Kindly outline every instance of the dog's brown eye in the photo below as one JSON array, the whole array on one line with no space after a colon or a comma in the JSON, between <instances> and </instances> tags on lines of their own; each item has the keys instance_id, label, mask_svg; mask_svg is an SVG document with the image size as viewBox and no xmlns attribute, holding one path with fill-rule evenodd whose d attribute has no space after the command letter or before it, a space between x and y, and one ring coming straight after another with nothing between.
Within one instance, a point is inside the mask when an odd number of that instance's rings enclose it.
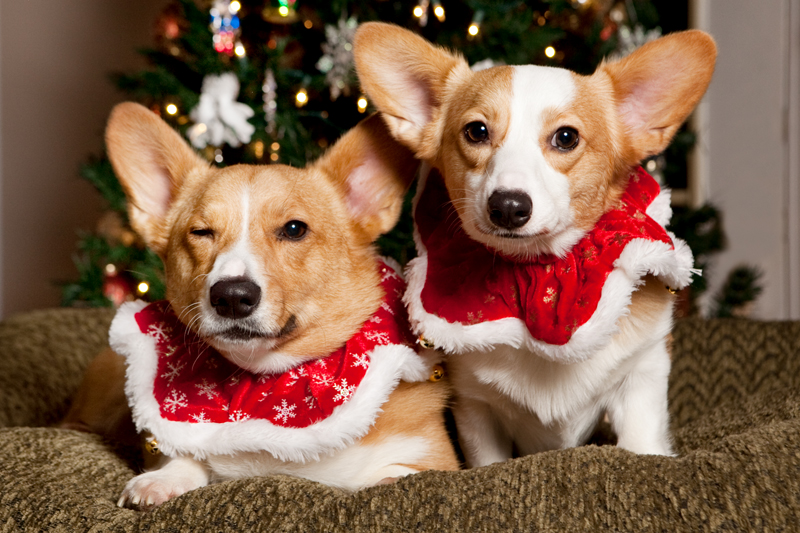
<instances>
[{"instance_id":1,"label":"dog's brown eye","mask_svg":"<svg viewBox=\"0 0 800 533\"><path fill-rule=\"evenodd\" d=\"M557 130L551 141L551 145L562 151L569 151L574 149L579 143L579 134L574 128L568 127L564 127Z\"/></svg>"},{"instance_id":2,"label":"dog's brown eye","mask_svg":"<svg viewBox=\"0 0 800 533\"><path fill-rule=\"evenodd\" d=\"M280 236L286 239L294 241L298 241L305 237L308 227L306 223L297 220L293 220L286 223L281 230Z\"/></svg>"},{"instance_id":3,"label":"dog's brown eye","mask_svg":"<svg viewBox=\"0 0 800 533\"><path fill-rule=\"evenodd\" d=\"M214 233L212 229L206 228L197 228L191 230L190 233L191 235L201 237L209 237L214 238Z\"/></svg>"},{"instance_id":4,"label":"dog's brown eye","mask_svg":"<svg viewBox=\"0 0 800 533\"><path fill-rule=\"evenodd\" d=\"M487 141L489 136L488 127L482 122L477 121L469 123L465 126L464 133L467 140L473 143L479 143Z\"/></svg>"}]
</instances>

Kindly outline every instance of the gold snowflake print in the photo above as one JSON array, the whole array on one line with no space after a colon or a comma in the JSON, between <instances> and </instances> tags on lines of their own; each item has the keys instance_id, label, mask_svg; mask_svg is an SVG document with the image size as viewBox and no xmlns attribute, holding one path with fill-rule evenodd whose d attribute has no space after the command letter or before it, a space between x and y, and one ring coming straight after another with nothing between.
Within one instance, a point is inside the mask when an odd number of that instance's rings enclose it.
<instances>
[{"instance_id":1,"label":"gold snowflake print","mask_svg":"<svg viewBox=\"0 0 800 533\"><path fill-rule=\"evenodd\" d=\"M475 324L481 322L483 318L483 314L481 310L476 313L468 312L467 315L467 319L470 325L471 324Z\"/></svg>"},{"instance_id":2,"label":"gold snowflake print","mask_svg":"<svg viewBox=\"0 0 800 533\"><path fill-rule=\"evenodd\" d=\"M554 308L558 301L559 296L555 288L551 287L546 290L546 295L543 299L543 303L550 304Z\"/></svg>"}]
</instances>

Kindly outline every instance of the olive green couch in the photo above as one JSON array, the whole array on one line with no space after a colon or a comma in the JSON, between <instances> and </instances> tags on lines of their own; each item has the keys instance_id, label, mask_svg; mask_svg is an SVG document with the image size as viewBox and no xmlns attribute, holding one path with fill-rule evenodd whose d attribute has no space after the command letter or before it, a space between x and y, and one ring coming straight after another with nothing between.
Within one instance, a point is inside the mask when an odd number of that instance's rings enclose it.
<instances>
[{"instance_id":1,"label":"olive green couch","mask_svg":"<svg viewBox=\"0 0 800 533\"><path fill-rule=\"evenodd\" d=\"M52 309L17 315L0 324L0 531L249 531L718 531L800 531L800 323L760 323L741 320L681 321L675 329L670 394L672 422L679 457L637 456L615 447L594 445L539 454L483 468L450 473L428 472L351 494L308 481L284 476L252 478L208 486L181 496L147 513L115 506L123 486L140 468L139 451L103 441L97 436L49 427L65 413L86 364L105 342L111 311L103 310Z\"/></svg>"}]
</instances>

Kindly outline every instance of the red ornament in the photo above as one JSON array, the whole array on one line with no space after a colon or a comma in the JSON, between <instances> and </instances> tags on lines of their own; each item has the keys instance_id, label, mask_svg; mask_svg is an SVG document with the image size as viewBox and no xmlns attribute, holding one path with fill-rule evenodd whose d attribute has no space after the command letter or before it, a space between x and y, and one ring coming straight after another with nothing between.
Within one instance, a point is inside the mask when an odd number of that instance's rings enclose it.
<instances>
[{"instance_id":1,"label":"red ornament","mask_svg":"<svg viewBox=\"0 0 800 533\"><path fill-rule=\"evenodd\" d=\"M600 33L600 37L602 41L606 41L614 35L618 29L618 25L609 19L606 22L603 28Z\"/></svg>"},{"instance_id":2,"label":"red ornament","mask_svg":"<svg viewBox=\"0 0 800 533\"><path fill-rule=\"evenodd\" d=\"M113 303L114 307L119 307L123 302L134 300L135 284L135 280L124 274L112 273L114 274L106 274L103 284L103 294Z\"/></svg>"},{"instance_id":3,"label":"red ornament","mask_svg":"<svg viewBox=\"0 0 800 533\"><path fill-rule=\"evenodd\" d=\"M174 41L180 37L185 30L186 22L182 16L182 11L179 4L174 3L167 6L156 19L154 26L155 41L158 47L175 55L176 46Z\"/></svg>"}]
</instances>

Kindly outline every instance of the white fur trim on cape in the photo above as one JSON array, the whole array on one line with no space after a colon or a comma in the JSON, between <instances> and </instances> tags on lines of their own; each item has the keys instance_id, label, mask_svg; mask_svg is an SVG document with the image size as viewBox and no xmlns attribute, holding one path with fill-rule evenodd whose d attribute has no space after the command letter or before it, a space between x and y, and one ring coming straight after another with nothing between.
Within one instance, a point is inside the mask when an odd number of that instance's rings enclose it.
<instances>
[{"instance_id":1,"label":"white fur trim on cape","mask_svg":"<svg viewBox=\"0 0 800 533\"><path fill-rule=\"evenodd\" d=\"M138 431L150 431L158 440L161 451L167 456L188 455L200 460L210 455L233 454L239 452L269 452L282 461L304 462L318 458L350 445L369 431L385 402L400 380L417 381L427 379L430 374L430 363L422 359L409 347L402 345L377 346L370 354L371 363L361 383L348 401L336 408L328 418L303 428L291 428L276 426L267 421L255 419L222 423L196 423L171 421L162 418L153 391L157 368L156 344L153 337L141 333L134 316L146 306L144 301L124 303L118 311L112 323L109 336L112 349L127 359L127 370L125 391L133 412L133 418Z\"/></svg>"},{"instance_id":2,"label":"white fur trim on cape","mask_svg":"<svg viewBox=\"0 0 800 533\"><path fill-rule=\"evenodd\" d=\"M664 242L634 239L627 245L618 259L603 288L596 310L589 320L576 329L569 341L563 345L552 345L534 338L523 321L512 317L468 325L449 321L426 311L420 298L427 276L427 252L415 224L414 235L418 257L409 262L406 271L408 285L404 297L413 331L446 352L452 354L474 351L486 351L503 344L518 348L523 347L549 360L567 364L586 360L607 344L618 331L618 320L628 313L632 293L642 283L642 279L648 272L673 289L682 289L690 283L692 275L700 272L693 269L693 255L687 244L670 233L674 249ZM663 226L668 222L671 215L669 191L662 191L649 207L646 213ZM422 168L413 210L424 187L428 168Z\"/></svg>"}]
</instances>

